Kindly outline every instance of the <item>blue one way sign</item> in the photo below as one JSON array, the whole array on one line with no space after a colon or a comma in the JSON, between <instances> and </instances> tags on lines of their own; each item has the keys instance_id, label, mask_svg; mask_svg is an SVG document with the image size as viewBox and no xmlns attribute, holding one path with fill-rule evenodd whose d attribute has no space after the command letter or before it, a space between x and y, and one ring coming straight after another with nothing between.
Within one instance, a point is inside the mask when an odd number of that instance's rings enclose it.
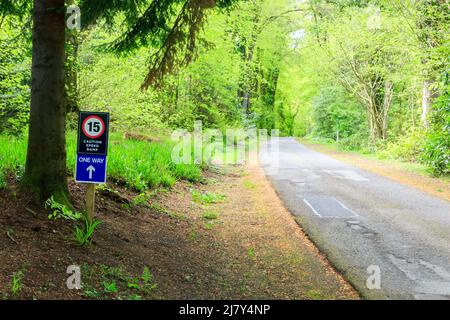
<instances>
[{"instance_id":1,"label":"blue one way sign","mask_svg":"<svg viewBox=\"0 0 450 320\"><path fill-rule=\"evenodd\" d=\"M76 171L76 182L81 183L101 184L106 183L106 178L107 160L106 156L79 155L77 156Z\"/></svg>"}]
</instances>

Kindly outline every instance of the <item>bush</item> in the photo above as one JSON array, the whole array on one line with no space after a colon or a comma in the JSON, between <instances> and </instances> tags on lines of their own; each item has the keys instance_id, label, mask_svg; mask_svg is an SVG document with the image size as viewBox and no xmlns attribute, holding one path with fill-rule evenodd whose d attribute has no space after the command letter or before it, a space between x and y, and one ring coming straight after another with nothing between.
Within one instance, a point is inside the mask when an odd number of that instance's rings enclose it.
<instances>
[{"instance_id":1,"label":"bush","mask_svg":"<svg viewBox=\"0 0 450 320\"><path fill-rule=\"evenodd\" d=\"M22 134L28 122L29 115L30 95L30 90L29 86L31 75L31 57L28 48L29 43L24 35L19 36L15 35L13 30L17 27L11 19L7 19L3 24L0 33L0 129L0 133L6 133L16 135Z\"/></svg>"},{"instance_id":2,"label":"bush","mask_svg":"<svg viewBox=\"0 0 450 320\"><path fill-rule=\"evenodd\" d=\"M362 150L367 149L369 140L367 134L361 133L357 133L350 136L340 139L339 146L340 149L348 151L358 151Z\"/></svg>"},{"instance_id":3,"label":"bush","mask_svg":"<svg viewBox=\"0 0 450 320\"><path fill-rule=\"evenodd\" d=\"M435 175L445 175L450 174L450 91L448 86L447 92L440 97L434 106L434 112L432 122L432 127L427 136L427 141L421 159L422 162L429 166L432 171Z\"/></svg>"},{"instance_id":4,"label":"bush","mask_svg":"<svg viewBox=\"0 0 450 320\"><path fill-rule=\"evenodd\" d=\"M450 174L450 142L449 133L443 135L436 133L430 133L428 136L428 140L421 160L430 167L434 175L443 175Z\"/></svg>"},{"instance_id":5,"label":"bush","mask_svg":"<svg viewBox=\"0 0 450 320\"><path fill-rule=\"evenodd\" d=\"M413 162L417 162L420 158L426 143L426 134L424 130L419 128L411 130L404 135L399 138L394 140L387 143L383 150L380 151L380 157L383 158L394 159L398 159Z\"/></svg>"}]
</instances>

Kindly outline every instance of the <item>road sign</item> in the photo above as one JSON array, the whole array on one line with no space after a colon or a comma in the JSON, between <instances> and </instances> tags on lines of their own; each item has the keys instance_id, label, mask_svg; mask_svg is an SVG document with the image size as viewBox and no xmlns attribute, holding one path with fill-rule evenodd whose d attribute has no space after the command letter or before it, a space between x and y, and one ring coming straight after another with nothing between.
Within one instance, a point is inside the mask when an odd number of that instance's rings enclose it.
<instances>
[{"instance_id":1,"label":"road sign","mask_svg":"<svg viewBox=\"0 0 450 320\"><path fill-rule=\"evenodd\" d=\"M106 156L108 151L109 120L109 113L89 112L80 112L79 118L78 139L78 154Z\"/></svg>"},{"instance_id":2,"label":"road sign","mask_svg":"<svg viewBox=\"0 0 450 320\"><path fill-rule=\"evenodd\" d=\"M75 178L77 183L100 184L106 183L106 178L107 160L106 156L79 155L77 156L76 171Z\"/></svg>"}]
</instances>

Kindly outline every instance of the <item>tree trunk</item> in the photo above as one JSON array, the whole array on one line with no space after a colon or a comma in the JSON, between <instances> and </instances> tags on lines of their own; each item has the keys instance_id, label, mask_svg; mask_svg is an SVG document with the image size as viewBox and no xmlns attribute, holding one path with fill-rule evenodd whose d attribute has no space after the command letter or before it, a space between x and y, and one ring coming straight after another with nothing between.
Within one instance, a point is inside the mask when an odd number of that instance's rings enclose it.
<instances>
[{"instance_id":1,"label":"tree trunk","mask_svg":"<svg viewBox=\"0 0 450 320\"><path fill-rule=\"evenodd\" d=\"M238 90L238 99L240 100L242 109L248 117L250 113L251 109L251 99L253 95L252 85L257 81L254 74L253 65L254 55L258 38L261 32L260 26L260 22L261 8L255 3L253 3L254 7L253 26L253 31L249 38L249 42L248 47L243 47L241 50L241 56L243 60L244 67L243 68L243 73L241 73L241 79L240 84Z\"/></svg>"},{"instance_id":2,"label":"tree trunk","mask_svg":"<svg viewBox=\"0 0 450 320\"><path fill-rule=\"evenodd\" d=\"M421 119L424 126L424 127L428 128L429 126L429 117L431 113L432 103L432 95L430 87L431 86L431 82L427 80L423 83L422 104L422 114Z\"/></svg>"},{"instance_id":3,"label":"tree trunk","mask_svg":"<svg viewBox=\"0 0 450 320\"><path fill-rule=\"evenodd\" d=\"M66 108L68 113L76 113L80 111L78 103L79 99L78 81L78 77L77 64L78 58L79 44L78 35L76 31L72 31L67 33L66 38L67 50L66 54L65 81L65 100Z\"/></svg>"},{"instance_id":4,"label":"tree trunk","mask_svg":"<svg viewBox=\"0 0 450 320\"><path fill-rule=\"evenodd\" d=\"M79 48L79 32L76 30L69 30L65 33L66 41L66 47L65 70L65 103L66 109L68 113L77 113L80 111L78 103L79 99L78 80L78 73L77 68ZM66 0L67 7L74 5L74 0Z\"/></svg>"},{"instance_id":5,"label":"tree trunk","mask_svg":"<svg viewBox=\"0 0 450 320\"><path fill-rule=\"evenodd\" d=\"M388 137L389 113L390 109L391 109L392 101L394 93L394 84L390 81L386 81L385 85L384 98L383 104L382 125L381 123L382 131L382 138L385 142L386 141Z\"/></svg>"},{"instance_id":6,"label":"tree trunk","mask_svg":"<svg viewBox=\"0 0 450 320\"><path fill-rule=\"evenodd\" d=\"M249 92L245 92L243 93L242 108L247 116L250 114L250 94Z\"/></svg>"},{"instance_id":7,"label":"tree trunk","mask_svg":"<svg viewBox=\"0 0 450 320\"><path fill-rule=\"evenodd\" d=\"M53 195L57 201L69 205L66 168L66 149L65 130L66 112L64 100L64 74L65 52L65 15L64 0L34 0L33 26L32 77L30 122L26 168L24 182L34 190L41 200L45 199Z\"/></svg>"},{"instance_id":8,"label":"tree trunk","mask_svg":"<svg viewBox=\"0 0 450 320\"><path fill-rule=\"evenodd\" d=\"M392 104L394 93L394 84L390 81L385 81L384 86L383 96L383 100L378 99L375 95L376 92L371 93L367 93L368 99L361 99L360 101L366 106L367 110L369 124L370 134L371 141L374 142L381 139L381 140L386 141L388 137L388 128L389 114Z\"/></svg>"},{"instance_id":9,"label":"tree trunk","mask_svg":"<svg viewBox=\"0 0 450 320\"><path fill-rule=\"evenodd\" d=\"M244 68L243 83L243 89L239 88L241 96L242 100L242 110L244 110L245 114L248 115L250 114L250 110L251 88L251 84L255 81L253 72L252 67L253 69L253 61L255 45L251 45L246 52L248 51L248 55L246 57L244 62L245 66Z\"/></svg>"}]
</instances>

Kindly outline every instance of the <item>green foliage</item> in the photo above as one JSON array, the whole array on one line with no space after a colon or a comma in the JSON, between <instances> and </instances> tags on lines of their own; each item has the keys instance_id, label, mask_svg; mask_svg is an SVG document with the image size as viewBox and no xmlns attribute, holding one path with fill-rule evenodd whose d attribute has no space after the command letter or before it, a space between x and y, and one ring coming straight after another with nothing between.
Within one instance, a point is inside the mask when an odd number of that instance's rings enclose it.
<instances>
[{"instance_id":1,"label":"green foliage","mask_svg":"<svg viewBox=\"0 0 450 320\"><path fill-rule=\"evenodd\" d=\"M353 135L340 139L338 146L341 150L348 151L357 151L359 150L365 153L374 153L377 149L377 144L372 143L368 143L368 133L363 131L362 132L358 132Z\"/></svg>"},{"instance_id":2,"label":"green foliage","mask_svg":"<svg viewBox=\"0 0 450 320\"><path fill-rule=\"evenodd\" d=\"M0 189L7 187L6 176L8 174L15 174L16 178L20 178L25 163L26 153L26 148L27 144L25 139L12 136L8 135L0 135Z\"/></svg>"},{"instance_id":3,"label":"green foliage","mask_svg":"<svg viewBox=\"0 0 450 320\"><path fill-rule=\"evenodd\" d=\"M11 15L16 16L20 18L22 17L27 13L28 13L31 8L31 4L33 4L28 0L3 0L0 4L0 17L4 16L5 15Z\"/></svg>"},{"instance_id":4,"label":"green foliage","mask_svg":"<svg viewBox=\"0 0 450 320\"><path fill-rule=\"evenodd\" d=\"M19 135L25 132L25 126L28 122L29 110L30 89L29 87L31 64L30 45L27 32L17 35L15 34L15 30L23 28L23 22L15 18L7 18L2 23L0 30L0 133L6 133L14 135Z\"/></svg>"},{"instance_id":5,"label":"green foliage","mask_svg":"<svg viewBox=\"0 0 450 320\"><path fill-rule=\"evenodd\" d=\"M85 217L83 225L81 227L77 226L75 226L74 231L74 238L78 246L87 246L91 244L93 235L95 230L101 223L101 221L97 220L90 221L89 219Z\"/></svg>"},{"instance_id":6,"label":"green foliage","mask_svg":"<svg viewBox=\"0 0 450 320\"><path fill-rule=\"evenodd\" d=\"M110 293L114 294L118 292L118 291L115 280L110 282L105 281L101 284L103 284L105 294L106 293Z\"/></svg>"},{"instance_id":7,"label":"green foliage","mask_svg":"<svg viewBox=\"0 0 450 320\"><path fill-rule=\"evenodd\" d=\"M152 282L153 282L153 276L150 271L148 267L144 267L143 274L142 272L142 277L141 277L144 284L148 284Z\"/></svg>"},{"instance_id":8,"label":"green foliage","mask_svg":"<svg viewBox=\"0 0 450 320\"><path fill-rule=\"evenodd\" d=\"M199 235L197 231L196 230L192 230L189 234L189 239L193 241L196 241L198 239Z\"/></svg>"},{"instance_id":9,"label":"green foliage","mask_svg":"<svg viewBox=\"0 0 450 320\"><path fill-rule=\"evenodd\" d=\"M421 160L429 166L435 175L446 175L450 174L450 90L441 96L434 106L435 110L432 123L432 127L427 136L427 140Z\"/></svg>"},{"instance_id":10,"label":"green foliage","mask_svg":"<svg viewBox=\"0 0 450 320\"><path fill-rule=\"evenodd\" d=\"M196 190L192 190L192 200L197 203L202 204L213 204L217 203L222 202L226 199L226 195L221 195L210 192L202 193Z\"/></svg>"},{"instance_id":11,"label":"green foliage","mask_svg":"<svg viewBox=\"0 0 450 320\"><path fill-rule=\"evenodd\" d=\"M249 248L247 251L247 257L250 259L254 259L255 257L255 249L253 248Z\"/></svg>"},{"instance_id":12,"label":"green foliage","mask_svg":"<svg viewBox=\"0 0 450 320\"><path fill-rule=\"evenodd\" d=\"M125 299L130 300L141 300L145 297L149 297L157 287L155 280L153 275L148 267L144 267L142 274L135 276L126 272L122 267L114 267L105 265L95 266L90 266L85 263L82 267L84 296L95 299L111 299L111 298L119 300Z\"/></svg>"},{"instance_id":13,"label":"green foliage","mask_svg":"<svg viewBox=\"0 0 450 320\"><path fill-rule=\"evenodd\" d=\"M214 220L218 219L219 216L218 213L217 213L213 211L205 211L202 216L203 219L208 220Z\"/></svg>"},{"instance_id":14,"label":"green foliage","mask_svg":"<svg viewBox=\"0 0 450 320\"><path fill-rule=\"evenodd\" d=\"M157 286L154 282L154 277L149 268L148 267L144 267L144 269L140 278L136 277L132 277L128 279L128 283L127 284L128 288L134 289L139 291L145 294L147 294L151 291L157 288Z\"/></svg>"},{"instance_id":15,"label":"green foliage","mask_svg":"<svg viewBox=\"0 0 450 320\"><path fill-rule=\"evenodd\" d=\"M337 141L339 139L345 144L349 144L348 140L359 141L355 137L360 133L365 131L366 118L362 107L356 102L345 94L340 88L331 86L321 89L313 101L313 110L315 127L314 134L320 137ZM367 133L363 142L366 143L369 137ZM355 148L362 147L356 143Z\"/></svg>"},{"instance_id":16,"label":"green foliage","mask_svg":"<svg viewBox=\"0 0 450 320\"><path fill-rule=\"evenodd\" d=\"M108 174L111 179L124 184L131 188L142 192L152 188L156 188L160 186L167 187L172 187L176 180L186 180L194 182L201 180L201 169L196 164L178 164L174 163L171 156L173 143L169 141L158 143L143 141L128 140L123 138L123 134L117 133L113 133L110 139L111 143L108 161ZM15 173L18 177L21 171L24 166L26 157L26 137L15 137L0 135L0 183L6 184L6 175L8 172ZM69 171L74 172L76 159L76 133L71 131L67 134L67 164Z\"/></svg>"},{"instance_id":17,"label":"green foliage","mask_svg":"<svg viewBox=\"0 0 450 320\"><path fill-rule=\"evenodd\" d=\"M143 0L135 1L112 1L102 0L98 1L86 0L80 4L84 13L84 25L88 26L102 18L110 25L117 24L127 26L121 35L109 45L117 52L129 52L134 51L143 46L148 47L156 47L161 49L152 51L149 63L148 72L142 87L146 89L152 85L161 86L162 79L165 75L179 71L181 67L189 65L197 56L198 40L199 35L205 22L206 10L215 6L226 8L233 4L234 0L222 0L213 2L203 1L160 0L150 1ZM125 17L118 21L117 16Z\"/></svg>"},{"instance_id":18,"label":"green foliage","mask_svg":"<svg viewBox=\"0 0 450 320\"><path fill-rule=\"evenodd\" d=\"M448 5L448 1L432 0L425 0L419 2L413 10L418 28L417 33L420 45L422 58L425 64L425 68L424 72L426 77L432 78L436 78L436 74L442 73L448 68L450 48L449 44L450 38L450 11Z\"/></svg>"},{"instance_id":19,"label":"green foliage","mask_svg":"<svg viewBox=\"0 0 450 320\"><path fill-rule=\"evenodd\" d=\"M212 230L214 227L214 222L210 221L208 221L208 222L204 224L204 229L208 230Z\"/></svg>"},{"instance_id":20,"label":"green foliage","mask_svg":"<svg viewBox=\"0 0 450 320\"><path fill-rule=\"evenodd\" d=\"M446 136L442 136L437 133L431 133L428 138L428 141L422 156L422 161L430 166L432 172L436 175L446 175L450 174L450 139Z\"/></svg>"},{"instance_id":21,"label":"green foliage","mask_svg":"<svg viewBox=\"0 0 450 320\"><path fill-rule=\"evenodd\" d=\"M199 43L198 48L198 58L195 63L172 76L166 76L157 90L150 88L142 93L138 89L147 71L144 67L148 58L148 48L137 49L126 57L120 57L98 50L98 46L110 42L120 31L116 29L106 31L101 28L95 28L89 34L80 49L80 89L81 105L100 110L110 110L116 129L148 132L161 131L167 127L192 129L195 120L202 120L206 127L222 128L228 123L233 123L239 120L239 111L237 107L237 83L239 75L239 64L236 60L236 56L232 51L233 44L227 37L224 28L225 16L213 15L205 31L206 40L215 46ZM114 94L110 93L114 87Z\"/></svg>"},{"instance_id":22,"label":"green foliage","mask_svg":"<svg viewBox=\"0 0 450 320\"><path fill-rule=\"evenodd\" d=\"M443 86L436 80L448 69L450 51L449 42L450 30L448 4L442 1L422 1L380 0L375 2L363 1L308 1L309 8L303 7L315 19L305 20L293 38L293 50L287 57L287 63L282 68L279 90L283 97L279 113L282 120L290 118L285 115L294 114L296 131L300 136L311 134L319 139L335 142L339 130L339 148L347 150L379 151L380 157L424 162L437 174L448 172L448 131L445 122L447 111L442 97L433 107L432 130L426 135L421 126L420 119L423 84L425 80L433 82L431 89L436 97L444 94ZM383 141L368 139L369 135L378 136L386 130ZM391 92L387 89L388 83L393 85ZM282 131L291 131L288 125Z\"/></svg>"},{"instance_id":23,"label":"green foliage","mask_svg":"<svg viewBox=\"0 0 450 320\"><path fill-rule=\"evenodd\" d=\"M19 272L14 272L11 281L11 293L13 297L17 297L21 290L23 285L22 282L24 275L23 271L17 271Z\"/></svg>"},{"instance_id":24,"label":"green foliage","mask_svg":"<svg viewBox=\"0 0 450 320\"><path fill-rule=\"evenodd\" d=\"M145 92L139 91L140 83L145 75L145 71L142 67L145 63L147 50L141 50L131 57L117 57L112 54L102 52L98 50L97 46L111 38L111 35L102 30L95 29L88 36L84 45L80 47L79 60L80 69L79 74L80 107L84 108L88 107L93 111L103 111L108 110L111 114L111 119L116 130L132 132L161 132L165 128L160 115L163 109L156 92L150 90ZM114 94L111 94L111 88L114 88Z\"/></svg>"},{"instance_id":25,"label":"green foliage","mask_svg":"<svg viewBox=\"0 0 450 320\"><path fill-rule=\"evenodd\" d=\"M108 162L108 172L115 180L122 181L128 186L138 191L144 191L150 188L155 188L160 186L167 187L172 187L177 179L183 179L194 182L201 178L200 170L195 164L177 164L173 162L171 154L173 144L169 142L161 143L149 143L145 141L124 140L118 135L114 135L118 141L111 144Z\"/></svg>"},{"instance_id":26,"label":"green foliage","mask_svg":"<svg viewBox=\"0 0 450 320\"><path fill-rule=\"evenodd\" d=\"M426 143L426 136L424 130L421 128L411 130L402 136L397 139L394 139L388 142L384 148L380 153L380 157L385 158L398 159L412 162L416 162L420 158Z\"/></svg>"},{"instance_id":27,"label":"green foliage","mask_svg":"<svg viewBox=\"0 0 450 320\"><path fill-rule=\"evenodd\" d=\"M256 184L249 180L245 180L244 183L243 182L245 188L251 190L256 189Z\"/></svg>"},{"instance_id":28,"label":"green foliage","mask_svg":"<svg viewBox=\"0 0 450 320\"><path fill-rule=\"evenodd\" d=\"M367 119L363 106L350 96L340 87L329 85L324 85L312 100L312 111L314 128L312 135L320 140L324 140L328 142L337 142L340 149L352 151L363 149L368 146L369 137L369 133L367 129Z\"/></svg>"},{"instance_id":29,"label":"green foliage","mask_svg":"<svg viewBox=\"0 0 450 320\"><path fill-rule=\"evenodd\" d=\"M193 165L177 165L171 159L172 142L155 143L124 139L118 132L138 132L155 136L167 136L171 129L182 127L192 131L195 120L202 120L204 126L223 130L228 127L255 127L281 130L282 135L310 135L329 141L339 141L339 147L348 150L382 150L382 156L415 161L419 159L431 167L436 174L448 173L448 128L445 123L448 111L442 97L435 105L432 127L425 140L418 121L423 81L435 82L431 87L436 96L445 93L437 79L447 69L450 52L448 4L444 1L361 0L309 1L266 0L248 1L223 0L215 1L218 8L229 10L211 10L206 20L205 10L213 3L209 1L149 0L84 0L77 2L82 6L84 31L69 35L76 37L67 46L67 67L74 79L68 79L67 88L75 79L79 87L68 95L83 110L110 111L113 130L108 168L109 176L114 181L141 192L150 188L171 187L179 178L197 182L201 179L199 166ZM25 161L26 139L11 137L24 134L27 128L30 99L31 38L30 1L1 1L0 10L0 188L5 188L9 177L21 178ZM68 132L68 170L74 172L76 133ZM76 128L76 116L70 114L68 119L70 128ZM382 142L369 140L369 134L383 137ZM138 90L144 80L145 87L156 85L143 92ZM393 84L393 89L389 91L386 84ZM386 117L382 114L386 102Z\"/></svg>"},{"instance_id":30,"label":"green foliage","mask_svg":"<svg viewBox=\"0 0 450 320\"><path fill-rule=\"evenodd\" d=\"M330 299L319 290L315 289L311 289L311 290L306 291L304 295L305 295L305 298L309 300L326 300Z\"/></svg>"},{"instance_id":31,"label":"green foliage","mask_svg":"<svg viewBox=\"0 0 450 320\"><path fill-rule=\"evenodd\" d=\"M77 221L82 217L82 213L75 212L70 209L66 206L62 204L61 204L54 200L53 195L52 197L48 199L45 203L45 207L48 209L49 208L53 210L53 212L47 216L51 220L65 219L66 220Z\"/></svg>"},{"instance_id":32,"label":"green foliage","mask_svg":"<svg viewBox=\"0 0 450 320\"><path fill-rule=\"evenodd\" d=\"M155 194L154 193L148 194L145 192L144 192L135 197L134 198L132 202L133 205L135 206L139 206L148 207L149 205L149 201L153 198Z\"/></svg>"}]
</instances>

